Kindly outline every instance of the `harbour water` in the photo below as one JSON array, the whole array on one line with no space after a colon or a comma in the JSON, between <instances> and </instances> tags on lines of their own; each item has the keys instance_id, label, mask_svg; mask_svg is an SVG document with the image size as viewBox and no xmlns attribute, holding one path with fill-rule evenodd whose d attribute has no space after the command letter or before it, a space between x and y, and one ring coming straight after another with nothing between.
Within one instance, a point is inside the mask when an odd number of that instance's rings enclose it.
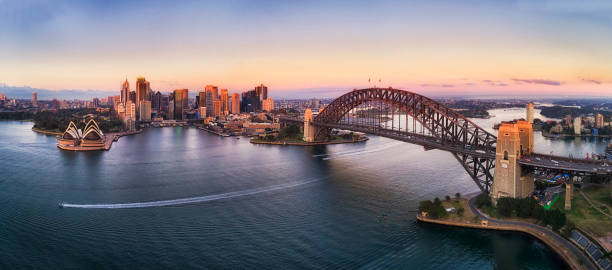
<instances>
[{"instance_id":1,"label":"harbour water","mask_svg":"<svg viewBox=\"0 0 612 270\"><path fill-rule=\"evenodd\" d=\"M302 269L313 268L368 269L556 269L564 267L560 259L539 241L522 234L450 228L416 223L414 216L419 200L478 191L477 187L450 154L436 150L425 151L420 147L380 137L373 137L365 143L308 147L294 147L250 144L247 139L224 138L193 128L169 128L147 129L142 134L120 138L108 152L70 152L57 150L55 137L33 133L29 122L0 122L0 265L0 269L95 269L99 268L154 269ZM606 143L586 139L551 141L536 134L536 151L557 154L602 151ZM521 117L518 111L491 111L497 118L475 121L486 128L492 128L494 119ZM60 202L70 203L72 207L58 208Z\"/></svg>"}]
</instances>

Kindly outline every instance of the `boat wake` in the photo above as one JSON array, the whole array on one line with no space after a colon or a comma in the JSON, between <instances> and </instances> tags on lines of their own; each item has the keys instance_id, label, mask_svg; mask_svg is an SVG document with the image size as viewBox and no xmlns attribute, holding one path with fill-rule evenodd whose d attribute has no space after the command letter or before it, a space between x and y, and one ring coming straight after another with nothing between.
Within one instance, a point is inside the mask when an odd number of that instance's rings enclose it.
<instances>
[{"instance_id":1,"label":"boat wake","mask_svg":"<svg viewBox=\"0 0 612 270\"><path fill-rule=\"evenodd\" d=\"M324 155L320 155L317 157L319 157L323 160L330 160L332 159L348 157L377 152L394 147L404 144L402 143L392 143L378 148L365 150L367 149L362 149L354 151L350 151L337 153L333 153Z\"/></svg>"},{"instance_id":2,"label":"boat wake","mask_svg":"<svg viewBox=\"0 0 612 270\"><path fill-rule=\"evenodd\" d=\"M213 201L222 199L226 199L257 194L296 187L320 181L322 179L314 179L308 181L300 182L296 182L277 185L247 190L211 195L195 197L167 200L144 202L125 203L107 204L83 204L61 203L58 205L63 208L81 208L114 209L139 208L169 206L198 203Z\"/></svg>"}]
</instances>

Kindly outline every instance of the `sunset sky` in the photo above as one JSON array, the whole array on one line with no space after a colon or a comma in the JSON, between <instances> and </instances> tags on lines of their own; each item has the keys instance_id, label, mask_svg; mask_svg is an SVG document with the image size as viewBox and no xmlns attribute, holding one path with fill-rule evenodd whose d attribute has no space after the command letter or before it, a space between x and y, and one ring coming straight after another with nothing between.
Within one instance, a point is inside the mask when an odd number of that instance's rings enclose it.
<instances>
[{"instance_id":1,"label":"sunset sky","mask_svg":"<svg viewBox=\"0 0 612 270\"><path fill-rule=\"evenodd\" d=\"M271 93L284 91L288 94L306 89L347 89L367 87L369 77L379 86L392 86L431 95L452 93L571 95L607 95L612 93L612 1L347 1L121 1L56 1L0 0L0 84L56 90L67 89L118 90L125 77L133 84L136 76L146 76L154 90L168 91L177 88L201 89L208 83L235 91L243 91L261 83L269 85Z\"/></svg>"}]
</instances>

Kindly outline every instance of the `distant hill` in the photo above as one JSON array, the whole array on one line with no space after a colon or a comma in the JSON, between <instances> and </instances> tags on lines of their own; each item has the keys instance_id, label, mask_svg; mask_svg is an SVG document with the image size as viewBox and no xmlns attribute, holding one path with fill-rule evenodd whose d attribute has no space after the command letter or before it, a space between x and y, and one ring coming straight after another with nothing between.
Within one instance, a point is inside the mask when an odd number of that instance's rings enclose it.
<instances>
[{"instance_id":1,"label":"distant hill","mask_svg":"<svg viewBox=\"0 0 612 270\"><path fill-rule=\"evenodd\" d=\"M8 99L30 99L33 92L36 92L38 100L52 100L53 98L70 100L75 99L85 100L94 98L95 97L101 98L119 94L119 90L115 91L87 90L53 90L34 88L27 86L9 86L5 84L0 84L0 93L4 93Z\"/></svg>"}]
</instances>

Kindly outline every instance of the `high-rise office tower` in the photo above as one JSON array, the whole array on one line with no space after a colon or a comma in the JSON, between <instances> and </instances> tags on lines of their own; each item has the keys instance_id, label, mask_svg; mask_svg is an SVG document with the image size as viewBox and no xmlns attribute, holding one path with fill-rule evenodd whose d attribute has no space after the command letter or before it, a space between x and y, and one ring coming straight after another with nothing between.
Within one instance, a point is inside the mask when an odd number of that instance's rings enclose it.
<instances>
[{"instance_id":1,"label":"high-rise office tower","mask_svg":"<svg viewBox=\"0 0 612 270\"><path fill-rule=\"evenodd\" d=\"M32 94L32 101L31 99L32 106L37 107L37 94L38 93L34 92Z\"/></svg>"},{"instance_id":2,"label":"high-rise office tower","mask_svg":"<svg viewBox=\"0 0 612 270\"><path fill-rule=\"evenodd\" d=\"M151 103L151 112L157 113L161 112L161 99L162 95L158 90L153 96Z\"/></svg>"},{"instance_id":3,"label":"high-rise office tower","mask_svg":"<svg viewBox=\"0 0 612 270\"><path fill-rule=\"evenodd\" d=\"M214 97L214 92L212 88L208 88L208 86L206 87L205 96L205 104L207 115L208 116L213 116L214 114L214 108L213 106L215 98Z\"/></svg>"},{"instance_id":4,"label":"high-rise office tower","mask_svg":"<svg viewBox=\"0 0 612 270\"><path fill-rule=\"evenodd\" d=\"M206 92L202 91L204 92L199 92L199 94L197 98L197 101L198 107L206 107Z\"/></svg>"},{"instance_id":5,"label":"high-rise office tower","mask_svg":"<svg viewBox=\"0 0 612 270\"><path fill-rule=\"evenodd\" d=\"M92 102L92 106L95 108L99 107L100 105L100 100L97 98L93 98Z\"/></svg>"},{"instance_id":6,"label":"high-rise office tower","mask_svg":"<svg viewBox=\"0 0 612 270\"><path fill-rule=\"evenodd\" d=\"M185 91L181 92L183 93L183 107L184 109L188 109L189 108L188 97L188 89L181 89Z\"/></svg>"},{"instance_id":7,"label":"high-rise office tower","mask_svg":"<svg viewBox=\"0 0 612 270\"><path fill-rule=\"evenodd\" d=\"M229 99L228 90L226 89L221 89L221 92L220 97L222 105L221 106L221 110L222 114L224 114L228 113L230 109L229 106Z\"/></svg>"},{"instance_id":8,"label":"high-rise office tower","mask_svg":"<svg viewBox=\"0 0 612 270\"><path fill-rule=\"evenodd\" d=\"M147 100L148 95L150 88L149 82L143 77L138 77L136 83L136 96L137 100L135 102L137 105L137 110L139 109L139 105L140 101Z\"/></svg>"},{"instance_id":9,"label":"high-rise office tower","mask_svg":"<svg viewBox=\"0 0 612 270\"><path fill-rule=\"evenodd\" d=\"M575 119L574 117L573 126L575 135L580 135L581 133L582 124L581 117L576 117Z\"/></svg>"},{"instance_id":10,"label":"high-rise office tower","mask_svg":"<svg viewBox=\"0 0 612 270\"><path fill-rule=\"evenodd\" d=\"M534 104L530 102L531 103L527 103L526 108L526 120L531 124L533 124L534 118Z\"/></svg>"},{"instance_id":11,"label":"high-rise office tower","mask_svg":"<svg viewBox=\"0 0 612 270\"><path fill-rule=\"evenodd\" d=\"M604 126L604 118L602 114L600 113L599 112L596 116L596 127L599 128L603 128Z\"/></svg>"},{"instance_id":12,"label":"high-rise office tower","mask_svg":"<svg viewBox=\"0 0 612 270\"><path fill-rule=\"evenodd\" d=\"M128 80L126 79L122 84L121 88L120 97L120 102L125 105L129 98L129 95L130 89Z\"/></svg>"},{"instance_id":13,"label":"high-rise office tower","mask_svg":"<svg viewBox=\"0 0 612 270\"><path fill-rule=\"evenodd\" d=\"M261 84L261 85L255 87L255 92L256 90L257 95L259 98L260 102L267 99L268 95L268 89L265 85Z\"/></svg>"},{"instance_id":14,"label":"high-rise office tower","mask_svg":"<svg viewBox=\"0 0 612 270\"><path fill-rule=\"evenodd\" d=\"M1 93L0 96L0 102L4 103L6 101L6 97L4 93Z\"/></svg>"},{"instance_id":15,"label":"high-rise office tower","mask_svg":"<svg viewBox=\"0 0 612 270\"><path fill-rule=\"evenodd\" d=\"M139 104L140 112L139 110L140 121L151 121L151 101L147 100L142 100L144 101L140 101L140 106Z\"/></svg>"},{"instance_id":16,"label":"high-rise office tower","mask_svg":"<svg viewBox=\"0 0 612 270\"><path fill-rule=\"evenodd\" d=\"M272 98L266 98L262 103L262 110L268 112L272 112L270 111L274 110L274 102Z\"/></svg>"},{"instance_id":17,"label":"high-rise office tower","mask_svg":"<svg viewBox=\"0 0 612 270\"><path fill-rule=\"evenodd\" d=\"M130 91L128 94L128 100L135 104L136 102L136 92L134 91Z\"/></svg>"},{"instance_id":18,"label":"high-rise office tower","mask_svg":"<svg viewBox=\"0 0 612 270\"><path fill-rule=\"evenodd\" d=\"M256 90L250 90L242 93L241 106L241 111L244 112L253 112L260 111L261 109L262 102L260 100Z\"/></svg>"},{"instance_id":19,"label":"high-rise office tower","mask_svg":"<svg viewBox=\"0 0 612 270\"><path fill-rule=\"evenodd\" d=\"M213 85L207 85L206 84L205 89L206 92L211 91L212 93L213 100L215 100L219 99L219 96L218 87Z\"/></svg>"},{"instance_id":20,"label":"high-rise office tower","mask_svg":"<svg viewBox=\"0 0 612 270\"><path fill-rule=\"evenodd\" d=\"M185 102L184 100L185 94L187 91L187 89L178 89L174 90L174 119L177 120L183 120L184 118L184 106Z\"/></svg>"},{"instance_id":21,"label":"high-rise office tower","mask_svg":"<svg viewBox=\"0 0 612 270\"><path fill-rule=\"evenodd\" d=\"M234 114L240 114L240 95L237 93L233 93L232 96L232 102L231 109L232 107L231 113Z\"/></svg>"},{"instance_id":22,"label":"high-rise office tower","mask_svg":"<svg viewBox=\"0 0 612 270\"><path fill-rule=\"evenodd\" d=\"M223 113L221 109L222 109L222 101L220 100L214 100L213 105L213 115L214 117L219 116L221 116Z\"/></svg>"}]
</instances>

